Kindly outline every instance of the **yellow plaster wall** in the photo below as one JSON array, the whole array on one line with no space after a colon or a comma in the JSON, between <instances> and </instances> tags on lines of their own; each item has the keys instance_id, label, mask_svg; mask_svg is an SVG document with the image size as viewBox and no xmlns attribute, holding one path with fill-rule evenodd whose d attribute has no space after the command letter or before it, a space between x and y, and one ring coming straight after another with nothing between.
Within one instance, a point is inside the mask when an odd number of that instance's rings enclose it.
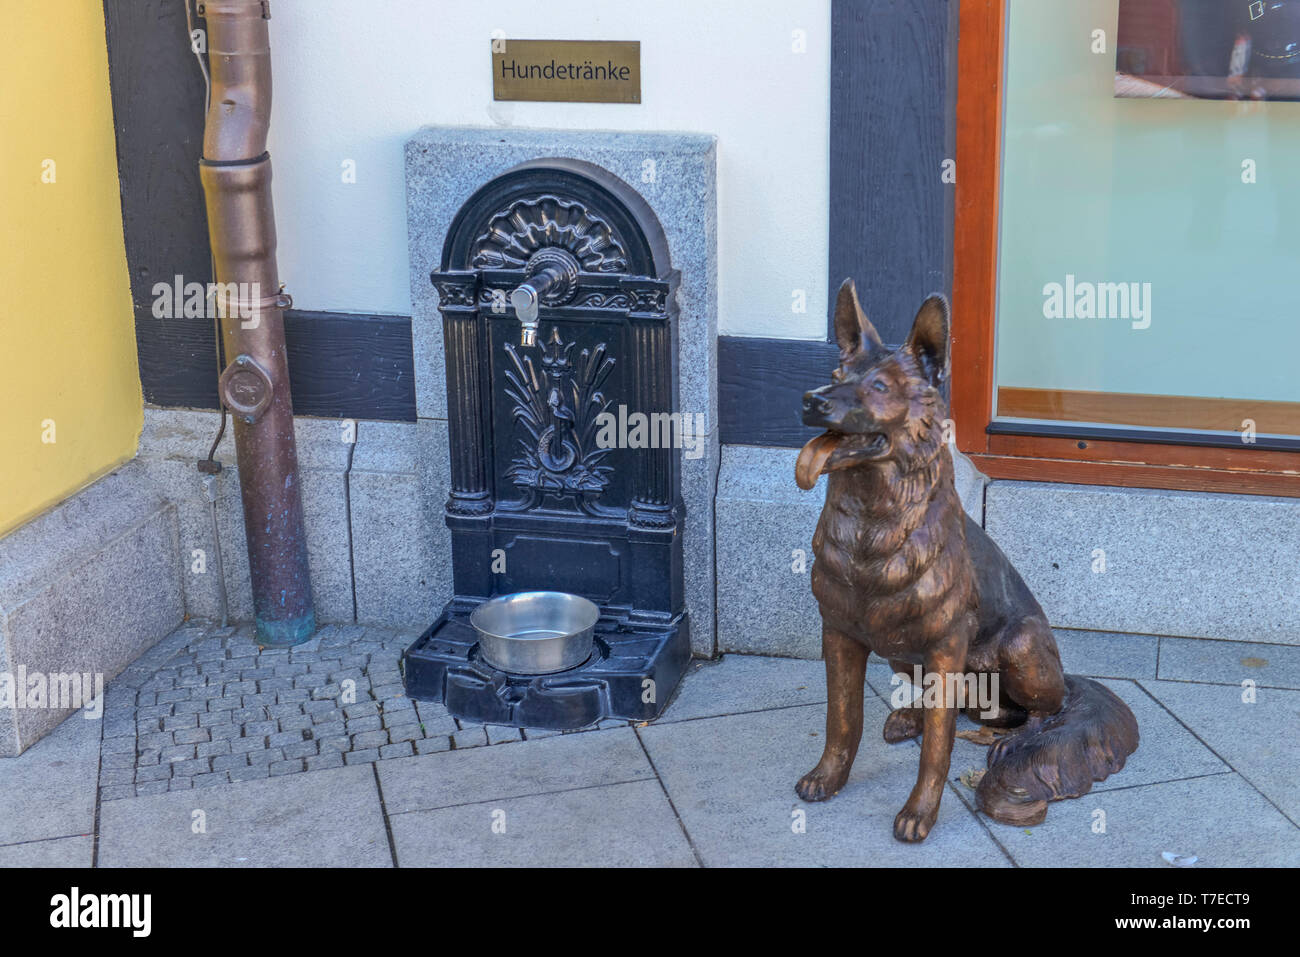
<instances>
[{"instance_id":1,"label":"yellow plaster wall","mask_svg":"<svg viewBox=\"0 0 1300 957\"><path fill-rule=\"evenodd\" d=\"M88 0L4 0L4 29L0 29L0 291L0 536L64 499L135 454L142 424L142 402L122 224L102 4Z\"/></svg>"}]
</instances>

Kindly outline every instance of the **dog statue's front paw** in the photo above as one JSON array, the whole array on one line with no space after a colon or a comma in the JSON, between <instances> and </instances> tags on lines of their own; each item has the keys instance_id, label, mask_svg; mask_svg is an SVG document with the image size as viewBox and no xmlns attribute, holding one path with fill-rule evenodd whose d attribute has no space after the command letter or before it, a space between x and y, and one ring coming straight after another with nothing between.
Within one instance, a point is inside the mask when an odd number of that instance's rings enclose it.
<instances>
[{"instance_id":1,"label":"dog statue's front paw","mask_svg":"<svg viewBox=\"0 0 1300 957\"><path fill-rule=\"evenodd\" d=\"M801 778L796 786L796 793L802 800L810 802L819 802L829 799L842 788L848 776L848 769L838 769L826 767L820 762L816 767Z\"/></svg>"},{"instance_id":2,"label":"dog statue's front paw","mask_svg":"<svg viewBox=\"0 0 1300 957\"><path fill-rule=\"evenodd\" d=\"M894 820L894 835L897 840L910 843L923 841L928 835L937 817L939 804L937 800L927 804L910 798Z\"/></svg>"}]
</instances>

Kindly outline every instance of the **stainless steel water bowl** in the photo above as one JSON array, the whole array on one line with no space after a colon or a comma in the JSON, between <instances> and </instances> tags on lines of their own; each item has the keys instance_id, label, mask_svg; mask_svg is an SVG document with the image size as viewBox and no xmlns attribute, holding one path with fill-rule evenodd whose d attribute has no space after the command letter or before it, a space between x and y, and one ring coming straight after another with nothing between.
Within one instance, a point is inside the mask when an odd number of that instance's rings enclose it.
<instances>
[{"instance_id":1,"label":"stainless steel water bowl","mask_svg":"<svg viewBox=\"0 0 1300 957\"><path fill-rule=\"evenodd\" d=\"M482 657L495 668L513 674L547 674L567 670L585 662L592 652L594 627L599 617L597 604L579 596L563 592L533 591L500 596L482 603L471 613L470 620L477 634Z\"/></svg>"}]
</instances>

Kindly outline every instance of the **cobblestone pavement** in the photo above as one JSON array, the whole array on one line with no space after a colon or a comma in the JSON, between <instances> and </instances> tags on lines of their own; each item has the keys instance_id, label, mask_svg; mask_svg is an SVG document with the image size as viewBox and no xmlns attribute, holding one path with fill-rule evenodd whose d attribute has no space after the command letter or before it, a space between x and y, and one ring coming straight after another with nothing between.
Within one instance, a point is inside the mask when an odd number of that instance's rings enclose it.
<instances>
[{"instance_id":1,"label":"cobblestone pavement","mask_svg":"<svg viewBox=\"0 0 1300 957\"><path fill-rule=\"evenodd\" d=\"M1215 643L1220 656L1164 668L1125 637L1057 632L1069 670L1097 675L1136 713L1143 742L1126 767L1082 798L1053 804L1044 823L1030 829L1002 826L976 812L971 786L986 750L970 740L957 740L939 820L925 843L907 846L892 839L892 820L917 777L918 743L884 744L880 732L893 692L888 666L874 660L867 669L867 729L849 781L834 799L814 805L797 800L793 785L821 754L826 689L822 662L730 655L717 662L695 661L661 718L650 724L607 723L597 728L565 733L461 725L441 707L405 698L397 662L418 631L354 626L324 627L312 642L287 650L258 650L247 627L221 629L193 621L159 643L107 686L101 719L77 712L19 758L0 759L0 866L347 866L538 865L1165 866L1164 853L1197 857L1197 865L1300 865L1300 741L1275 732L1300 714L1300 652L1288 647ZM1258 685L1243 693L1242 673Z\"/></svg>"},{"instance_id":2,"label":"cobblestone pavement","mask_svg":"<svg viewBox=\"0 0 1300 957\"><path fill-rule=\"evenodd\" d=\"M406 698L399 665L401 654L420 632L351 625L323 627L311 641L288 649L261 648L253 641L253 626L218 628L200 622L178 630L127 669L106 693L99 796L105 801L245 781L410 756L543 737L557 732L462 724L439 705ZM605 722L599 727L622 726L628 722Z\"/></svg>"}]
</instances>

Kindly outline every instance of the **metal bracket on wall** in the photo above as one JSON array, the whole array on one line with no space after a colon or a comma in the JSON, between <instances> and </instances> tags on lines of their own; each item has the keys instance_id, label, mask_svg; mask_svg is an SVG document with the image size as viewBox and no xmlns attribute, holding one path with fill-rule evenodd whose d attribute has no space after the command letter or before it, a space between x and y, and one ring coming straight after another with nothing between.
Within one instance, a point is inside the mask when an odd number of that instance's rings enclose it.
<instances>
[{"instance_id":1,"label":"metal bracket on wall","mask_svg":"<svg viewBox=\"0 0 1300 957\"><path fill-rule=\"evenodd\" d=\"M270 0L261 0L262 19L268 20L271 19ZM206 5L205 0L197 0L195 11L198 16L204 17L206 13Z\"/></svg>"}]
</instances>

